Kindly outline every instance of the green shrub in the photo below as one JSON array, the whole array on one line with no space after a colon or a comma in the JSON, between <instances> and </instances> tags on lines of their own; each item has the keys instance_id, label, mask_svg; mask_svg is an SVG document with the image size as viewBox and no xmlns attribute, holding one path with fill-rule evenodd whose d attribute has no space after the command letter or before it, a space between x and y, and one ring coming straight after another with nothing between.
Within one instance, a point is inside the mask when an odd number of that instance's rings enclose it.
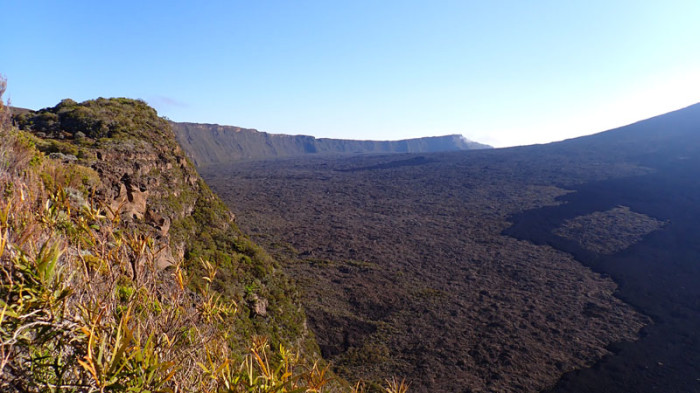
<instances>
[{"instance_id":1,"label":"green shrub","mask_svg":"<svg viewBox=\"0 0 700 393\"><path fill-rule=\"evenodd\" d=\"M85 160L94 157L94 147L123 149L157 143L176 146L166 122L142 101L123 99L99 99L79 103L67 99L52 108L18 117L19 125L54 138L68 131L67 140L45 139L0 127L0 188L4 194L0 201L0 391L125 392L319 392L331 390L329 369L312 359L318 348L306 335L303 313L298 310L298 294L287 277L277 271L271 257L239 232L223 204L200 179L194 187L169 182L167 191L181 192L163 208L174 217L171 227L172 245L185 244L186 260L159 272L156 266L156 251L167 247L147 226L119 221L119 216L107 218L107 206L93 196L106 190L97 172L79 162L67 164L60 160L46 159L39 150L76 154ZM266 318L252 318L243 297L253 293L270 301ZM188 175L187 170L177 167L162 177L179 178ZM186 218L180 209L194 205L194 211ZM87 138L70 139L81 131Z\"/></svg>"}]
</instances>

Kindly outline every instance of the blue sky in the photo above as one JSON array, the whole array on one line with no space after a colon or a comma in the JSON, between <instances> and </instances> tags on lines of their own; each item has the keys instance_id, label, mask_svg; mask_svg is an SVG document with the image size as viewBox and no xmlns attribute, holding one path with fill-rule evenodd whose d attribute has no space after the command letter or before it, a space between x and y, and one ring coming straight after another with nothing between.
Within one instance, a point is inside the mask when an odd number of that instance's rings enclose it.
<instances>
[{"instance_id":1,"label":"blue sky","mask_svg":"<svg viewBox=\"0 0 700 393\"><path fill-rule=\"evenodd\" d=\"M271 132L355 139L394 139L458 133L474 140L500 146L546 142L601 131L700 102L700 1L435 1L328 1L231 0L227 1L52 1L10 0L3 3L0 45L0 72L8 78L8 93L14 105L36 109L51 106L67 96L78 101L99 97L123 96L144 99L173 120L237 125Z\"/></svg>"}]
</instances>

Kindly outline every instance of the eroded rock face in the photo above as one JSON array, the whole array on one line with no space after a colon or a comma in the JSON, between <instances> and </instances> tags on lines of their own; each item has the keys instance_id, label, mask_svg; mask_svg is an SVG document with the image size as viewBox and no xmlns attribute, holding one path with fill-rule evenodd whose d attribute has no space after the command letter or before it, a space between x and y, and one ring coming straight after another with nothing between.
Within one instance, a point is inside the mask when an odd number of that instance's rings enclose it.
<instances>
[{"instance_id":1,"label":"eroded rock face","mask_svg":"<svg viewBox=\"0 0 700 393\"><path fill-rule=\"evenodd\" d=\"M268 300L259 296L256 294L250 294L247 299L250 306L252 312L256 315L263 317L267 316Z\"/></svg>"},{"instance_id":2,"label":"eroded rock face","mask_svg":"<svg viewBox=\"0 0 700 393\"><path fill-rule=\"evenodd\" d=\"M63 161L72 165L91 167L101 179L90 186L99 205L105 207L105 214L111 219L119 218L135 231L144 234L155 240L151 250L159 267L167 267L183 257L183 247L171 247L171 228L173 224L191 214L201 190L198 175L177 143L170 124L144 102L122 98L108 99L101 98L78 103L69 99L62 101L54 107L35 111L23 110L12 119L20 129L33 133L39 139L38 148L47 152L50 159ZM179 245L183 239L175 239ZM80 205L85 201L76 201Z\"/></svg>"},{"instance_id":3,"label":"eroded rock face","mask_svg":"<svg viewBox=\"0 0 700 393\"><path fill-rule=\"evenodd\" d=\"M172 249L170 245L164 244L161 249L156 250L157 254L155 260L155 264L157 269L162 270L170 266L175 265L183 259L183 253L178 252Z\"/></svg>"},{"instance_id":4,"label":"eroded rock face","mask_svg":"<svg viewBox=\"0 0 700 393\"><path fill-rule=\"evenodd\" d=\"M150 232L157 242L156 264L161 269L171 265L182 259L184 251L172 248L170 230L173 222L188 216L194 210L196 201L195 195L199 187L195 170L188 164L181 149L173 144L149 142L142 140L128 140L124 141L107 141L95 151L96 160L90 165L101 175L103 186L97 194L106 201L109 208L108 215L118 214L121 219Z\"/></svg>"},{"instance_id":5,"label":"eroded rock face","mask_svg":"<svg viewBox=\"0 0 700 393\"><path fill-rule=\"evenodd\" d=\"M138 220L143 220L145 216L148 196L148 191L142 191L133 188L132 184L127 184L121 183L119 186L119 192L115 199L114 198L110 204L111 211L116 212L124 216Z\"/></svg>"},{"instance_id":6,"label":"eroded rock face","mask_svg":"<svg viewBox=\"0 0 700 393\"><path fill-rule=\"evenodd\" d=\"M55 107L25 112L22 118L17 120L22 128L35 136L40 151L51 152L75 153L76 161L69 164L67 172L78 191L74 196L67 188L73 207L86 205L78 196L91 195L89 208L99 208L119 224L119 238L129 245L125 253L126 262L119 272L137 282L156 265L166 285L176 285L168 266L177 264L192 277L199 276L203 262L211 262L220 273L213 280L211 289L228 302L242 305L245 310L230 317L242 321L243 325L234 322L229 326L251 326L250 319L261 317L261 321L243 332L236 331L237 337L227 350L240 354L248 353L247 341L253 334L265 336L290 348L297 347L311 358L317 358L316 343L306 328L304 312L294 298L296 290L285 275L277 269L275 261L246 237L233 222L234 216L203 182L178 145L169 124L143 102L123 98L90 100L79 104L71 100L65 100ZM50 130L42 125L41 118L47 116L55 120ZM247 308L244 303L248 292L255 296ZM99 231L107 232L111 229L104 225ZM57 154L55 160L65 158Z\"/></svg>"},{"instance_id":7,"label":"eroded rock face","mask_svg":"<svg viewBox=\"0 0 700 393\"><path fill-rule=\"evenodd\" d=\"M163 237L168 235L170 229L171 221L169 217L165 217L158 213L151 210L146 210L145 221L154 226L154 227L158 232L159 236Z\"/></svg>"}]
</instances>

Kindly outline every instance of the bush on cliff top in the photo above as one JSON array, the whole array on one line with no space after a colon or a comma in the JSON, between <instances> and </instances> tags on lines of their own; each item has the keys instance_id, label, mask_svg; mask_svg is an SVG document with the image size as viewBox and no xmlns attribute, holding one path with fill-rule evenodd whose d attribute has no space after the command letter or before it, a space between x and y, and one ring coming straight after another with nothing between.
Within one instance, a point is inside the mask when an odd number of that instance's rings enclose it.
<instances>
[{"instance_id":1,"label":"bush on cliff top","mask_svg":"<svg viewBox=\"0 0 700 393\"><path fill-rule=\"evenodd\" d=\"M173 138L162 138L165 130L169 129L167 121L159 117L156 111L143 101L124 98L98 99L78 103L70 99L65 99L52 108L47 108L34 112L23 113L15 116L15 122L20 129L41 132L47 135L60 138L65 137L73 138L85 136L92 139L108 138L138 137L149 141L160 140L167 143Z\"/></svg>"}]
</instances>

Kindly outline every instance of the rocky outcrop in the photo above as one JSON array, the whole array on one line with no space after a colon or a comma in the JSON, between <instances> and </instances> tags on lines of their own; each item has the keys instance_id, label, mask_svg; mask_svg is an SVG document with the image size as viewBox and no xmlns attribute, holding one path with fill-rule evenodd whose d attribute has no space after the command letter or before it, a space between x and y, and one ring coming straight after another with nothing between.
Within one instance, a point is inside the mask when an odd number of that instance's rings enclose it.
<instances>
[{"instance_id":1,"label":"rocky outcrop","mask_svg":"<svg viewBox=\"0 0 700 393\"><path fill-rule=\"evenodd\" d=\"M268 300L259 296L256 294L250 294L247 299L251 309L253 316L259 316L263 317L267 316Z\"/></svg>"},{"instance_id":2,"label":"rocky outcrop","mask_svg":"<svg viewBox=\"0 0 700 393\"><path fill-rule=\"evenodd\" d=\"M117 215L132 226L150 232L158 244L154 247L159 250L156 257L156 265L162 269L174 264L184 256L184 249L181 243L185 239L172 239L170 231L172 223L185 218L194 210L199 191L198 176L193 167L189 166L182 150L175 143L151 143L141 140L111 140L96 145L94 161L89 165L100 174L103 186L97 193L108 208L107 215L113 217Z\"/></svg>"},{"instance_id":3,"label":"rocky outcrop","mask_svg":"<svg viewBox=\"0 0 700 393\"><path fill-rule=\"evenodd\" d=\"M236 353L247 353L247 339L253 334L267 337L288 347L297 346L312 357L317 357L318 348L306 325L304 312L294 297L297 291L273 259L241 232L234 221L234 216L218 197L207 187L177 142L170 124L142 101L121 98L101 99L79 102L64 100L55 107L23 112L14 118L16 125L28 134L39 150L49 155L47 159L59 160L66 164L63 171L55 176L69 177L76 190L66 190L69 197L76 200L73 206L87 205L85 195L109 218L119 222L119 238L133 250L124 256L131 266L124 271L134 283L140 281L148 266L154 266L167 277L173 277L164 270L177 263L185 272L192 288L200 287L207 266L216 266L218 274L209 282L224 302L237 305L238 312L225 322L237 328L236 340L229 348Z\"/></svg>"},{"instance_id":4,"label":"rocky outcrop","mask_svg":"<svg viewBox=\"0 0 700 393\"><path fill-rule=\"evenodd\" d=\"M171 123L179 143L197 166L204 166L248 159L261 159L307 155L312 154L327 154L406 153L416 153L484 149L490 146L471 141L460 135L452 135L391 141L348 140L321 138L303 135L292 135L272 134L251 129L213 124L181 123Z\"/></svg>"}]
</instances>

